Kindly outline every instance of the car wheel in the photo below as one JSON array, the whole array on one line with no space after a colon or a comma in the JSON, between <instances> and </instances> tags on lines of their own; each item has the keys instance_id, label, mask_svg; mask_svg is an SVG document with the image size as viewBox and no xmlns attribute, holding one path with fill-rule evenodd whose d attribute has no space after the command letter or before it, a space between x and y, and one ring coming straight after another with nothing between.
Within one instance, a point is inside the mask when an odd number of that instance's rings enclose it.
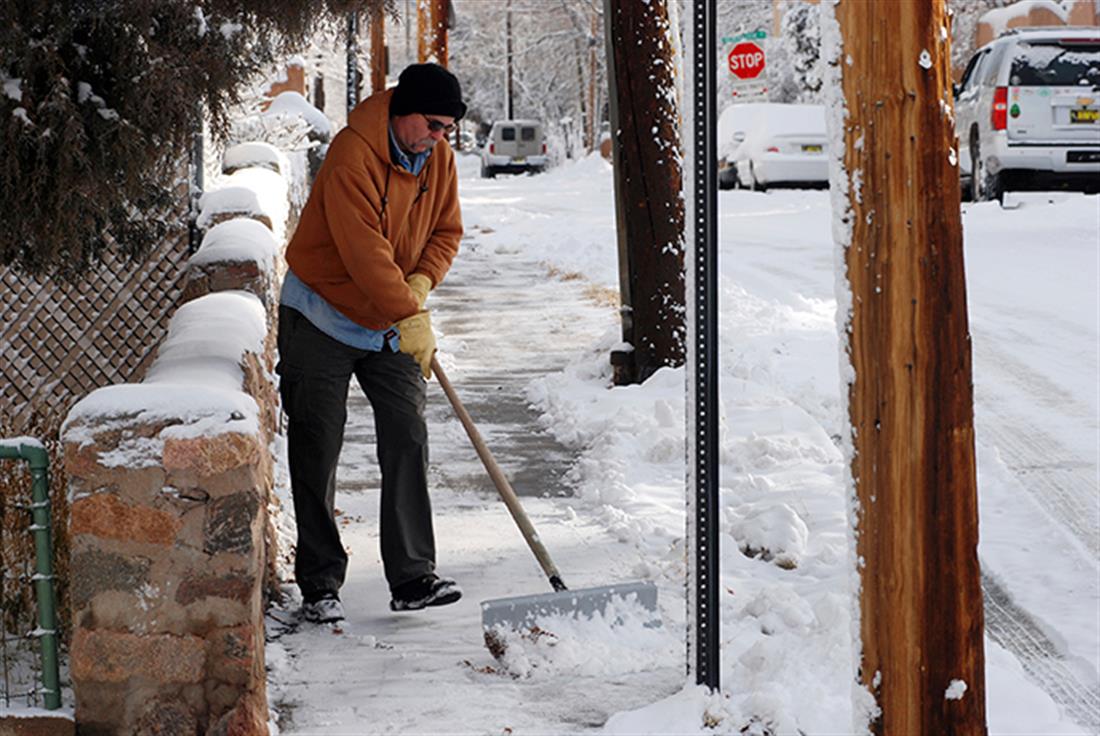
<instances>
[{"instance_id":1,"label":"car wheel","mask_svg":"<svg viewBox=\"0 0 1100 736\"><path fill-rule=\"evenodd\" d=\"M995 200L1002 203L1004 195L1007 176L1006 172L1001 172L994 174L986 172L983 179L982 188L982 196L984 201L991 201Z\"/></svg>"},{"instance_id":2,"label":"car wheel","mask_svg":"<svg viewBox=\"0 0 1100 736\"><path fill-rule=\"evenodd\" d=\"M750 188L754 191L766 192L767 186L760 182L758 180L755 173L755 169L752 163L750 161Z\"/></svg>"},{"instance_id":3,"label":"car wheel","mask_svg":"<svg viewBox=\"0 0 1100 736\"><path fill-rule=\"evenodd\" d=\"M991 173L983 164L979 143L976 134L971 138L971 159L972 163L971 180L971 193L973 201L1003 201L1006 178L1006 172Z\"/></svg>"},{"instance_id":4,"label":"car wheel","mask_svg":"<svg viewBox=\"0 0 1100 736\"><path fill-rule=\"evenodd\" d=\"M493 179L495 178L496 173L493 167L489 166L483 166L481 173L482 178Z\"/></svg>"}]
</instances>

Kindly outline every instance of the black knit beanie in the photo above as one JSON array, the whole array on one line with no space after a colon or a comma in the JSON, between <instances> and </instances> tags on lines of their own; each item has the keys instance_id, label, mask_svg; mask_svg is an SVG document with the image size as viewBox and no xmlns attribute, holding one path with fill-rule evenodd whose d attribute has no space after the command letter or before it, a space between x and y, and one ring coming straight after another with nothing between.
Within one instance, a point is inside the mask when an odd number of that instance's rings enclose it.
<instances>
[{"instance_id":1,"label":"black knit beanie","mask_svg":"<svg viewBox=\"0 0 1100 736\"><path fill-rule=\"evenodd\" d=\"M390 116L416 113L452 116L456 121L464 116L467 108L462 99L461 89L458 79L442 66L433 63L411 64L401 72L390 103Z\"/></svg>"}]
</instances>

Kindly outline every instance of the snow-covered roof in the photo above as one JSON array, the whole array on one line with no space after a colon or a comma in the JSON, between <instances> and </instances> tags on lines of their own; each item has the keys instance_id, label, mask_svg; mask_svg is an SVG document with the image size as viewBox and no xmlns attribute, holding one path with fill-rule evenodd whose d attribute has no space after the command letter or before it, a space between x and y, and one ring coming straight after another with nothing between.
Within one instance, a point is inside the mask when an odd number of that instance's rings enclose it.
<instances>
[{"instance_id":1,"label":"snow-covered roof","mask_svg":"<svg viewBox=\"0 0 1100 736\"><path fill-rule=\"evenodd\" d=\"M1026 20L1031 13L1036 10L1045 10L1056 16L1064 23L1069 21L1069 11L1060 3L1053 0L1020 0L1011 5L991 10L983 14L979 19L979 23L984 23L990 26L995 38L1003 34L1013 20L1022 19Z\"/></svg>"}]
</instances>

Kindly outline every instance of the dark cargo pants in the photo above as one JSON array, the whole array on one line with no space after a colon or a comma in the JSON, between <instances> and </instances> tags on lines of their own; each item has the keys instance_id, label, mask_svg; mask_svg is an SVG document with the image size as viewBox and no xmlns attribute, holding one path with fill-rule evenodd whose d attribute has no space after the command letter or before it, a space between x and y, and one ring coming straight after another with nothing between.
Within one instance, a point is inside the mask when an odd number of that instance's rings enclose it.
<instances>
[{"instance_id":1,"label":"dark cargo pants","mask_svg":"<svg viewBox=\"0 0 1100 736\"><path fill-rule=\"evenodd\" d=\"M373 409L381 477L381 551L385 575L390 589L435 570L435 550L431 511L427 487L428 444L425 419L426 384L413 357L386 349L376 352L352 348L325 335L298 311L280 306L278 332L280 392L287 419L288 457L298 536L295 572L297 582L305 598L339 590L346 577L347 555L341 543L334 512L337 467L343 440L350 377L354 374Z\"/></svg>"}]
</instances>

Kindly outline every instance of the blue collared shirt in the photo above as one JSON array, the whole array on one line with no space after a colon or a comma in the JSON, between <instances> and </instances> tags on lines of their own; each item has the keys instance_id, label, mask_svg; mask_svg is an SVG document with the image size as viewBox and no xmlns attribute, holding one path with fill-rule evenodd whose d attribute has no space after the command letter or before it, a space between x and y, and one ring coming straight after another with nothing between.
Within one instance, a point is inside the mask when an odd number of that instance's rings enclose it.
<instances>
[{"instance_id":1,"label":"blue collared shirt","mask_svg":"<svg viewBox=\"0 0 1100 736\"><path fill-rule=\"evenodd\" d=\"M292 271L288 270L283 285L279 303L298 311L323 333L344 344L358 349L378 352L385 348L398 352L399 334L398 329L373 330L358 324L337 310L297 277ZM390 125L389 130L391 154L396 163L416 176L421 171L430 153L430 149L422 153L409 155L402 151Z\"/></svg>"}]
</instances>

